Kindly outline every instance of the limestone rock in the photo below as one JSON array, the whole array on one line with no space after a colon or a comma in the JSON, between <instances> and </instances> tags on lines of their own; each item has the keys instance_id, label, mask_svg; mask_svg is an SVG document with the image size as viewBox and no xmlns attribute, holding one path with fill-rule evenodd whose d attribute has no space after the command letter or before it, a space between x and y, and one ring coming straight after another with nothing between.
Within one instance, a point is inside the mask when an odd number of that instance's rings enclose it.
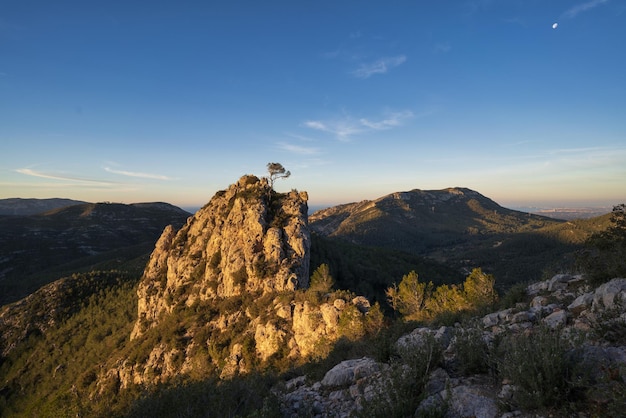
<instances>
[{"instance_id":1,"label":"limestone rock","mask_svg":"<svg viewBox=\"0 0 626 418\"><path fill-rule=\"evenodd\" d=\"M354 298L353 297L352 304L356 306L358 310L362 313L367 313L371 307L370 302L365 297L361 296L358 296Z\"/></svg>"},{"instance_id":2,"label":"limestone rock","mask_svg":"<svg viewBox=\"0 0 626 418\"><path fill-rule=\"evenodd\" d=\"M591 307L594 299L594 292L589 292L583 294L578 297L567 307L570 312L575 315L579 314L583 311Z\"/></svg>"},{"instance_id":3,"label":"limestone rock","mask_svg":"<svg viewBox=\"0 0 626 418\"><path fill-rule=\"evenodd\" d=\"M427 327L420 327L408 334L404 335L397 340L395 346L400 349L409 350L426 345L431 338L439 344L445 349L451 341L454 332L452 328L443 326L437 330L433 330Z\"/></svg>"},{"instance_id":4,"label":"limestone rock","mask_svg":"<svg viewBox=\"0 0 626 418\"><path fill-rule=\"evenodd\" d=\"M559 310L552 313L546 317L542 320L545 324L551 328L555 328L566 325L567 319L567 311L563 310Z\"/></svg>"},{"instance_id":5,"label":"limestone rock","mask_svg":"<svg viewBox=\"0 0 626 418\"><path fill-rule=\"evenodd\" d=\"M548 282L548 286L547 290L552 292L558 289L563 289L567 288L567 283L576 277L568 274L557 274L551 278Z\"/></svg>"},{"instance_id":6,"label":"limestone rock","mask_svg":"<svg viewBox=\"0 0 626 418\"><path fill-rule=\"evenodd\" d=\"M543 282L534 283L528 286L527 289L527 294L531 296L534 296L548 289L548 282L546 281L541 281Z\"/></svg>"},{"instance_id":7,"label":"limestone rock","mask_svg":"<svg viewBox=\"0 0 626 418\"><path fill-rule=\"evenodd\" d=\"M615 278L610 281L599 286L596 290L593 299L592 306L592 310L597 311L604 310L621 309L623 312L626 308L626 279L622 278Z\"/></svg>"},{"instance_id":8,"label":"limestone rock","mask_svg":"<svg viewBox=\"0 0 626 418\"><path fill-rule=\"evenodd\" d=\"M616 279L593 290L583 286L572 287L579 282L578 276L563 275L554 277L551 293L547 291L549 281L545 281L542 296L536 298L531 305L519 304L513 308L491 313L466 324L436 329L420 327L396 340L396 349L413 350L437 340L444 349L444 359L429 376L421 394L423 400L416 409L415 416L476 417L492 418L535 417L534 411L519 410L514 400L520 388L516 382L506 379L496 384L489 375L459 376L454 360L456 339L460 332L477 332L490 347L500 334L531 333L543 326L552 327L565 340L580 342L579 322L591 320L606 328L615 324L618 335L623 326L626 315L620 310L624 295L624 279ZM359 411L363 413L368 401L373 399L379 402L392 401L387 391L393 390L391 364L377 363L370 359L356 359L339 363L327 373L322 381L308 386L302 379L288 383L289 393L282 395L284 416L294 417L309 414L316 416L348 417ZM622 345L615 347L606 345L608 341L584 340L581 345L565 354L584 370L590 370L588 377L592 386L587 394L593 402L606 403L617 390L622 391L626 378L626 348ZM579 295L568 304L559 298L565 291ZM498 404L513 408L512 412L504 413L498 409ZM345 304L332 302L326 309L339 307ZM410 366L401 363L396 370L409 370ZM592 312L591 304L600 312ZM321 312L318 321L324 322Z\"/></svg>"},{"instance_id":9,"label":"limestone rock","mask_svg":"<svg viewBox=\"0 0 626 418\"><path fill-rule=\"evenodd\" d=\"M542 296L536 296L531 300L530 304L530 308L539 308L548 304L548 300L546 297Z\"/></svg>"},{"instance_id":10,"label":"limestone rock","mask_svg":"<svg viewBox=\"0 0 626 418\"><path fill-rule=\"evenodd\" d=\"M138 288L138 319L134 327L131 338L136 338L157 323L160 315L170 313L177 306L190 306L200 300L238 296L246 292L262 292L287 291L307 287L309 278L310 234L308 227L306 194L294 192L283 195L273 195L266 180L247 175L224 191L219 192L176 233L170 227L166 228L156 245Z\"/></svg>"},{"instance_id":11,"label":"limestone rock","mask_svg":"<svg viewBox=\"0 0 626 418\"><path fill-rule=\"evenodd\" d=\"M451 389L449 399L449 407L446 416L462 418L494 418L499 416L499 411L498 406L491 391L488 390L484 385L470 384L464 384Z\"/></svg>"},{"instance_id":12,"label":"limestone rock","mask_svg":"<svg viewBox=\"0 0 626 418\"><path fill-rule=\"evenodd\" d=\"M368 357L364 357L360 359L347 360L340 363L327 372L321 382L322 386L333 387L349 385L355 383L358 379L366 377L380 370L380 365L374 360Z\"/></svg>"},{"instance_id":13,"label":"limestone rock","mask_svg":"<svg viewBox=\"0 0 626 418\"><path fill-rule=\"evenodd\" d=\"M264 361L277 352L283 345L285 341L286 332L280 329L274 324L270 322L264 325L258 324L256 328L254 337L256 345L256 350L262 360Z\"/></svg>"}]
</instances>

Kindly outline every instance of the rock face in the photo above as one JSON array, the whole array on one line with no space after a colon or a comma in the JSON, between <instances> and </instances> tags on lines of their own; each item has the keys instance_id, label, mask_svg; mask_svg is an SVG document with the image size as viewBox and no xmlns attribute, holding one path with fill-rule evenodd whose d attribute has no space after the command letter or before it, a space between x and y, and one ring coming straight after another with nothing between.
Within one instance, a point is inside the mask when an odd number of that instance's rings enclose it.
<instances>
[{"instance_id":1,"label":"rock face","mask_svg":"<svg viewBox=\"0 0 626 418\"><path fill-rule=\"evenodd\" d=\"M151 256L138 290L138 317L131 338L136 338L148 329L156 325L161 314L170 313L177 306L190 306L198 301L239 296L246 292L262 293L288 291L308 287L310 235L307 223L307 194L293 191L285 195L275 195L266 180L251 176L243 176L237 183L218 193L177 232L168 226L163 232Z\"/></svg>"},{"instance_id":2,"label":"rock face","mask_svg":"<svg viewBox=\"0 0 626 418\"><path fill-rule=\"evenodd\" d=\"M357 337L363 334L370 311L381 312L371 308L367 299L345 292L319 294L309 289L310 235L307 222L307 194L294 191L286 194L275 193L269 186L267 180L245 175L237 183L218 193L177 232L171 227L166 227L156 245L138 287L138 315L130 337L139 354L112 359L99 377L98 387L159 384L181 374L200 376L216 375L226 378L277 362L294 362L313 357L342 336Z\"/></svg>"}]
</instances>

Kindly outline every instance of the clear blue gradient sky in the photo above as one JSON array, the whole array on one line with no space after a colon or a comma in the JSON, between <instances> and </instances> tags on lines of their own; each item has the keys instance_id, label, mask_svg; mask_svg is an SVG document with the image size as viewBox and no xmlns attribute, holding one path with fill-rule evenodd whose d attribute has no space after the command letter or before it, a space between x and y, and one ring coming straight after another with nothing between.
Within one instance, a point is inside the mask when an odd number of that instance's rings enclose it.
<instances>
[{"instance_id":1,"label":"clear blue gradient sky","mask_svg":"<svg viewBox=\"0 0 626 418\"><path fill-rule=\"evenodd\" d=\"M293 175L277 183L277 190L307 190L313 207L376 198L399 190L470 187L506 206L612 205L626 201L626 2L619 0L503 0L373 1L362 0L272 1L90 1L8 0L0 9L0 197L55 197L118 202L165 201L181 206L199 206L244 174L265 175L267 162L281 162Z\"/></svg>"}]
</instances>

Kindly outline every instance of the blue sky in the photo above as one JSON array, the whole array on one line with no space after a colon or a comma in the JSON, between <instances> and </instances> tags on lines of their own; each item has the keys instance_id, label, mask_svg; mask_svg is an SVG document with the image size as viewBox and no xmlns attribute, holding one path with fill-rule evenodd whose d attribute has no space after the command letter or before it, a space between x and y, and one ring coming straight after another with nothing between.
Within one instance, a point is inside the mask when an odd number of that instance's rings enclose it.
<instances>
[{"instance_id":1,"label":"blue sky","mask_svg":"<svg viewBox=\"0 0 626 418\"><path fill-rule=\"evenodd\" d=\"M307 190L311 206L337 204L376 198L399 190L470 187L506 206L611 205L626 202L626 2L618 0L558 0L324 1L36 1L5 1L0 13L0 197L63 197L93 201L139 202L165 201L182 206L199 206L244 174L265 175L267 162L281 162L293 175L275 185L278 190Z\"/></svg>"}]
</instances>

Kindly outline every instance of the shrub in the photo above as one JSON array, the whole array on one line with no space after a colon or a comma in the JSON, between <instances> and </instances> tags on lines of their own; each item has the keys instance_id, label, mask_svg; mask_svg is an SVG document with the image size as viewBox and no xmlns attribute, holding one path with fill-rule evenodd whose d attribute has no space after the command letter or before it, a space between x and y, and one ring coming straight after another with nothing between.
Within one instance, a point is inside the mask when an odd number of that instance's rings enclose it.
<instances>
[{"instance_id":1,"label":"shrub","mask_svg":"<svg viewBox=\"0 0 626 418\"><path fill-rule=\"evenodd\" d=\"M546 328L541 328L531 333L513 334L504 337L498 346L497 366L499 374L504 378L511 380L518 389L515 393L513 400L520 406L526 409L533 409L563 404L567 399L572 389L570 382L572 367L565 354L568 348L559 331Z\"/></svg>"},{"instance_id":2,"label":"shrub","mask_svg":"<svg viewBox=\"0 0 626 418\"><path fill-rule=\"evenodd\" d=\"M442 285L435 288L432 282L420 282L417 273L413 271L403 277L399 285L394 285L386 290L386 295L389 303L394 310L401 313L406 320L431 320L436 317L450 313L469 311L481 311L494 305L497 300L497 293L494 288L495 280L492 275L484 273L479 268L473 270L461 287L453 285Z\"/></svg>"},{"instance_id":3,"label":"shrub","mask_svg":"<svg viewBox=\"0 0 626 418\"><path fill-rule=\"evenodd\" d=\"M442 346L432 337L428 337L422 345L399 350L391 363L391 369L388 373L384 382L384 387L379 387L381 394L370 401L365 401L362 410L359 415L365 417L403 417L414 416L417 408L424 397L423 391L431 373L439 366L443 358Z\"/></svg>"},{"instance_id":4,"label":"shrub","mask_svg":"<svg viewBox=\"0 0 626 418\"><path fill-rule=\"evenodd\" d=\"M363 318L363 314L353 304L343 309L340 314L338 324L338 330L340 335L344 336L350 340L356 340L363 337L365 334L365 330Z\"/></svg>"},{"instance_id":5,"label":"shrub","mask_svg":"<svg viewBox=\"0 0 626 418\"><path fill-rule=\"evenodd\" d=\"M430 298L433 290L433 283L420 283L418 275L415 271L412 271L403 277L399 285L388 288L386 294L389 302L393 309L399 312L408 319L420 319L425 315L425 311L428 299Z\"/></svg>"},{"instance_id":6,"label":"shrub","mask_svg":"<svg viewBox=\"0 0 626 418\"><path fill-rule=\"evenodd\" d=\"M527 291L528 283L517 283L509 288L498 302L500 309L505 309L513 307L518 303L522 303L527 301L528 297Z\"/></svg>"},{"instance_id":7,"label":"shrub","mask_svg":"<svg viewBox=\"0 0 626 418\"><path fill-rule=\"evenodd\" d=\"M309 289L312 291L318 291L324 293L330 292L334 284L334 279L330 274L330 270L328 264L321 264L313 273L310 279L310 284Z\"/></svg>"},{"instance_id":8,"label":"shrub","mask_svg":"<svg viewBox=\"0 0 626 418\"><path fill-rule=\"evenodd\" d=\"M497 293L494 288L495 283L495 279L492 275L484 273L480 268L474 268L463 284L463 293L468 304L474 309L480 310L486 307L492 307L498 298Z\"/></svg>"},{"instance_id":9,"label":"shrub","mask_svg":"<svg viewBox=\"0 0 626 418\"><path fill-rule=\"evenodd\" d=\"M465 375L478 374L482 374L489 371L491 358L489 348L483 337L483 333L479 329L470 328L456 333L454 347L455 347L458 364L458 368L461 373Z\"/></svg>"},{"instance_id":10,"label":"shrub","mask_svg":"<svg viewBox=\"0 0 626 418\"><path fill-rule=\"evenodd\" d=\"M594 282L599 283L609 280L613 278L626 276L626 204L621 204L614 207L610 219L610 224L606 230L592 235L586 242L586 249L578 253L576 262L579 269L585 272Z\"/></svg>"},{"instance_id":11,"label":"shrub","mask_svg":"<svg viewBox=\"0 0 626 418\"><path fill-rule=\"evenodd\" d=\"M146 394L134 404L128 414L129 417L191 417L208 416L239 417L251 416L260 417L280 417L279 402L270 390L277 380L275 376L267 373L263 375L257 374L251 374L247 376L240 376L236 379L220 381L216 379L208 379L203 381L188 383L182 382L160 387L153 391Z\"/></svg>"}]
</instances>

